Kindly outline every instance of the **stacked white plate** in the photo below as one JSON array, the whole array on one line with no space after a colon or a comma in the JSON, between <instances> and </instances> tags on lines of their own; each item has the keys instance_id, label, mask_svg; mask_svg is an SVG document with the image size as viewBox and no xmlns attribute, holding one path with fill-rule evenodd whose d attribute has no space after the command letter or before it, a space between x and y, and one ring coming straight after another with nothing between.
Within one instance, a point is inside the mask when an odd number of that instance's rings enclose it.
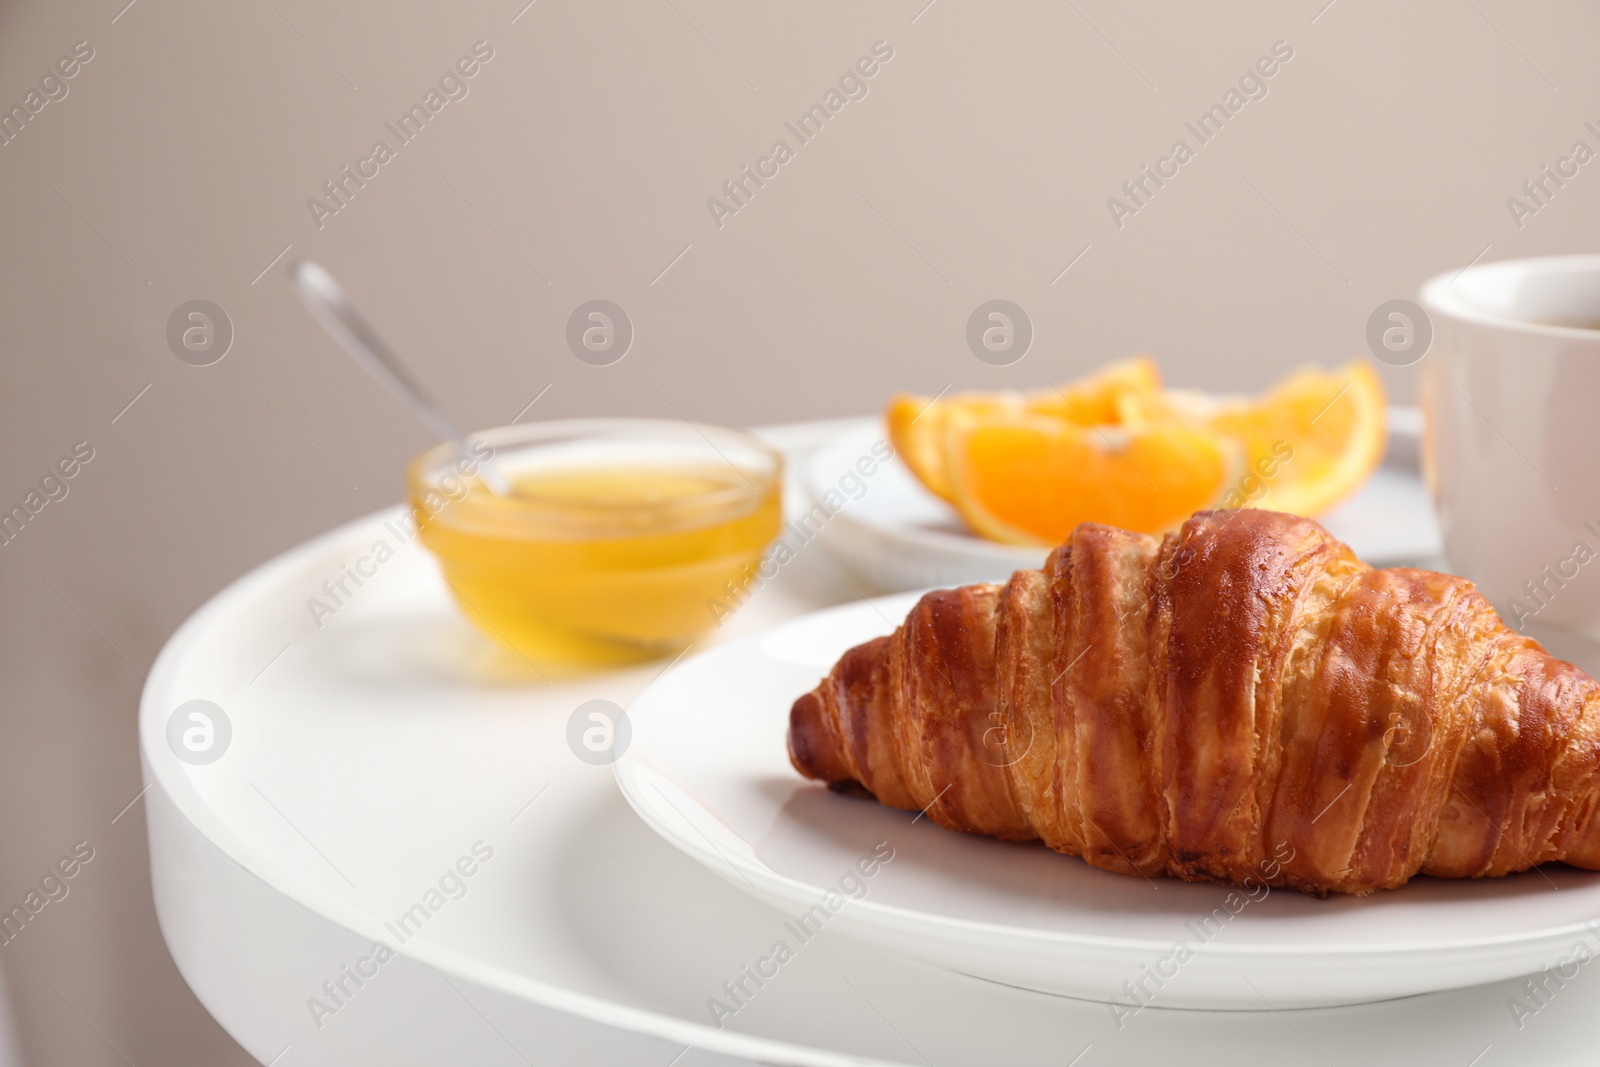
<instances>
[{"instance_id":1,"label":"stacked white plate","mask_svg":"<svg viewBox=\"0 0 1600 1067\"><path fill-rule=\"evenodd\" d=\"M893 602L776 632L771 626L858 596L826 553L804 550L731 619L709 653L691 652L635 710L623 771L639 789L667 798L642 821L619 793L611 767L584 762L567 740L574 710L591 699L631 704L660 668L543 680L487 647L456 614L425 551L411 541L318 630L305 601L377 539L397 540L383 513L328 534L245 576L176 633L152 673L140 712L154 883L162 928L183 974L212 1013L262 1063L295 1064L897 1064L1394 1063L1590 1063L1600 990L1558 932L1585 914L1586 876L1553 871L1500 884L1402 891L1362 920L1358 902L1313 902L1277 893L1238 912L1165 987L1108 1008L1123 979L1137 986L1191 920L1203 926L1213 890L1098 874L1067 858L961 837L861 801L819 794L783 766L781 717L844 644L893 618ZM1412 952L1466 952L1469 982L1493 973L1494 942L1515 965L1562 965L1534 992L1517 979L1351 1007L1293 1010L1290 1004L1328 1001L1305 969L1324 966L1346 933L1350 957L1383 996L1406 990L1400 975L1443 967ZM194 698L222 707L232 731L225 752L209 764L181 760L167 733L173 711ZM1237 991L1212 993L1210 962L1253 981L1262 997L1251 1012L1176 1009L1177 1003L1238 1002ZM841 429L836 424L773 433L794 457ZM700 719L672 719L685 694L705 696ZM1049 964L1036 975L1007 970L1029 954ZM829 912L827 887L854 895L866 894ZM827 919L798 922L820 892ZM1093 978L1062 981L1061 961ZM1600 944L1574 930L1586 960Z\"/></svg>"}]
</instances>

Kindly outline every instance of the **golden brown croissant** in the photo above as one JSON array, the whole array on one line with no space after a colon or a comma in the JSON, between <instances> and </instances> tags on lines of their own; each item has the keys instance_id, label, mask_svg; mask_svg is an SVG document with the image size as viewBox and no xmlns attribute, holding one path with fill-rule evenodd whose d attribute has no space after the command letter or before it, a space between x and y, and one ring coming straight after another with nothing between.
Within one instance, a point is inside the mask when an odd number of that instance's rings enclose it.
<instances>
[{"instance_id":1,"label":"golden brown croissant","mask_svg":"<svg viewBox=\"0 0 1600 1067\"><path fill-rule=\"evenodd\" d=\"M1017 572L1004 586L976 585L926 594L895 633L850 649L821 684L793 705L787 746L796 770L845 791L867 790L885 805L926 813L947 828L1013 840L1033 839L1106 870L1239 884L1246 879L1321 895L1398 887L1418 873L1442 877L1499 876L1551 861L1600 870L1600 684L1509 628L1465 579L1411 568L1372 569L1312 520L1258 510L1200 512L1163 539L1085 523L1038 570Z\"/></svg>"}]
</instances>

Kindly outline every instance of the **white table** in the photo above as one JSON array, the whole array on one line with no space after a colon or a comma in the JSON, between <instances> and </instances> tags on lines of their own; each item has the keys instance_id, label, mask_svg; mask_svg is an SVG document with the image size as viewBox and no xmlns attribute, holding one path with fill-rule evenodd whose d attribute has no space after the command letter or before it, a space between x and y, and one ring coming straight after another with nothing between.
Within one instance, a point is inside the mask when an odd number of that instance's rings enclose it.
<instances>
[{"instance_id":1,"label":"white table","mask_svg":"<svg viewBox=\"0 0 1600 1067\"><path fill-rule=\"evenodd\" d=\"M175 635L152 671L140 713L155 901L166 941L184 977L220 1023L263 1064L583 1064L699 1067L721 1063L1015 1065L1192 1064L1592 1064L1600 983L1586 968L1518 1027L1509 1007L1517 982L1377 1005L1283 1014L1145 1011L1118 1030L1106 1006L1052 997L943 972L837 938L820 937L723 1029L712 1027L705 1000L774 941L784 917L749 899L654 837L621 801L608 769L579 761L565 743L569 713L594 697L626 705L661 667L544 680L479 639L448 602L430 557L412 540L318 630L304 602L380 538L395 542L386 511L327 534L245 576L202 609ZM856 595L821 552L809 547L716 634L718 641ZM221 757L203 765L183 761L167 740L169 716L192 698L222 707L233 733ZM828 436L832 423L771 430L773 440L794 453ZM394 923L418 903L424 908L403 942ZM397 951L383 963L372 956L379 939Z\"/></svg>"}]
</instances>

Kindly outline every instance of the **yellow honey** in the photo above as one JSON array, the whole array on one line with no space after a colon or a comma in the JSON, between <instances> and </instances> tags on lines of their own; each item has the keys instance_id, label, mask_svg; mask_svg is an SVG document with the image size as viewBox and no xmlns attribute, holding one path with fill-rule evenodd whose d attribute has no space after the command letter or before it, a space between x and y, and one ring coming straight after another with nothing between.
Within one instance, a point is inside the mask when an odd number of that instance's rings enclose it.
<instances>
[{"instance_id":1,"label":"yellow honey","mask_svg":"<svg viewBox=\"0 0 1600 1067\"><path fill-rule=\"evenodd\" d=\"M436 556L457 602L484 633L536 663L620 664L674 654L716 624L711 605L725 594L725 586L756 566L781 525L781 461L769 448L738 432L641 419L506 428L479 435L509 493L491 492L478 465L452 445L441 445L412 463L409 491L423 541Z\"/></svg>"}]
</instances>

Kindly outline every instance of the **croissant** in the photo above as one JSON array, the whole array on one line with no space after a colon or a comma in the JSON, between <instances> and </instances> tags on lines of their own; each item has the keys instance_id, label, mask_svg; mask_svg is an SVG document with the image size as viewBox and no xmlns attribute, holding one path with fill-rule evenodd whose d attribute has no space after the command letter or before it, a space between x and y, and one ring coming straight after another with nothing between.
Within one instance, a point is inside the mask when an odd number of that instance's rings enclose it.
<instances>
[{"instance_id":1,"label":"croissant","mask_svg":"<svg viewBox=\"0 0 1600 1067\"><path fill-rule=\"evenodd\" d=\"M1464 578L1410 568L1373 569L1312 520L1252 509L1200 512L1164 539L1086 523L1050 554L1043 569L1017 571L1005 585L980 584L928 593L894 632L848 650L818 687L793 703L788 738L790 760L801 775L926 816L946 828L1013 841L1033 840L1110 872L1359 895L1402 885L1417 874L1453 878L1500 876L1552 861L1600 871L1600 684L1507 626Z\"/></svg>"}]
</instances>

